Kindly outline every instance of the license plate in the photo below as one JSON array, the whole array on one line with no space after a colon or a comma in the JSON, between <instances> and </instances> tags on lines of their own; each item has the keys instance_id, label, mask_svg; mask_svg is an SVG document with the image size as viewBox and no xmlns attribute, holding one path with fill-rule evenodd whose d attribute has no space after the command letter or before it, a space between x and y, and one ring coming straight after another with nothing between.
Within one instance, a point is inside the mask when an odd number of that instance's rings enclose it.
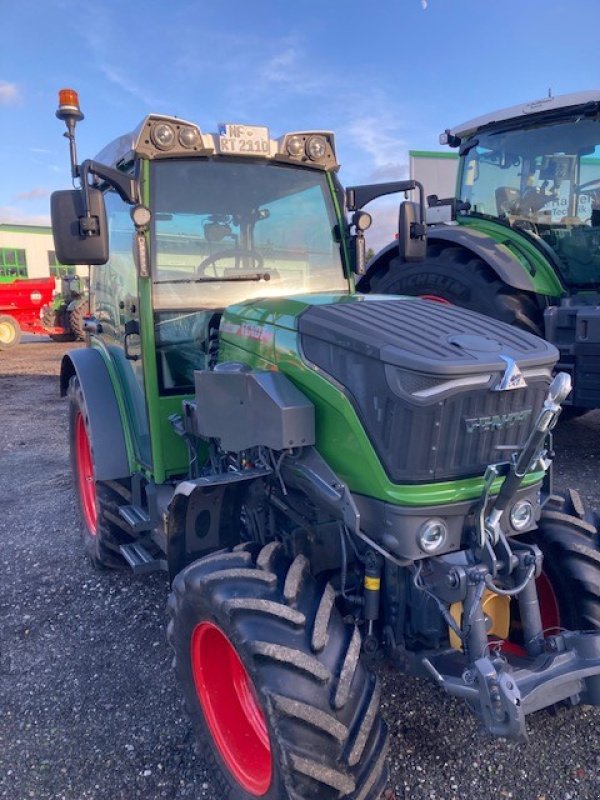
<instances>
[{"instance_id":1,"label":"license plate","mask_svg":"<svg viewBox=\"0 0 600 800\"><path fill-rule=\"evenodd\" d=\"M270 146L269 131L267 127L261 126L253 126L237 124L221 124L219 127L219 149L221 153L228 153L240 155L268 155L270 152Z\"/></svg>"}]
</instances>

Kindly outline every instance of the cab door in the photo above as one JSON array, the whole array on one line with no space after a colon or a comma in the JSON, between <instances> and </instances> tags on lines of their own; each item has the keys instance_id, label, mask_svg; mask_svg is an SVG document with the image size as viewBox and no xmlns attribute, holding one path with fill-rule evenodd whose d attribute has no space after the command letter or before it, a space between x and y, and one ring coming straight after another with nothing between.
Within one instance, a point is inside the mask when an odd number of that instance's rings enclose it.
<instances>
[{"instance_id":1,"label":"cab door","mask_svg":"<svg viewBox=\"0 0 600 800\"><path fill-rule=\"evenodd\" d=\"M152 461L143 367L143 354L141 349L138 277L133 255L133 248L135 228L130 216L130 207L112 189L105 192L105 199L109 239L109 261L104 265L91 267L90 286L90 309L93 322L92 345L103 350L108 360L128 422L136 458L143 467L152 467Z\"/></svg>"}]
</instances>

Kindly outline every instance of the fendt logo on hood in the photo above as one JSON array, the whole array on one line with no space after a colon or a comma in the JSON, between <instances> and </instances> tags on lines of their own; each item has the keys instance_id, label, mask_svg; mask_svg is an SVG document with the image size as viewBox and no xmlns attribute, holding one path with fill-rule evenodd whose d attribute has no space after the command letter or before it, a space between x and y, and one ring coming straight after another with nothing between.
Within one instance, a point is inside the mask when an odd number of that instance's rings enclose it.
<instances>
[{"instance_id":1,"label":"fendt logo on hood","mask_svg":"<svg viewBox=\"0 0 600 800\"><path fill-rule=\"evenodd\" d=\"M496 415L485 416L465 419L467 433L471 434L477 431L481 432L502 430L518 424L528 419L532 413L532 408L519 411Z\"/></svg>"}]
</instances>

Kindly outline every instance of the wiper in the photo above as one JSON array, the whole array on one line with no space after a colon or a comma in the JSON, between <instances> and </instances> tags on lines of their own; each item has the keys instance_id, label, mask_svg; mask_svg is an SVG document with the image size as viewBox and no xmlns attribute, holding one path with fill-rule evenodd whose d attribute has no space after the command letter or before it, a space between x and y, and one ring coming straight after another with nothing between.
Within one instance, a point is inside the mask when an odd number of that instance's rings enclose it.
<instances>
[{"instance_id":1,"label":"wiper","mask_svg":"<svg viewBox=\"0 0 600 800\"><path fill-rule=\"evenodd\" d=\"M257 282L263 280L268 282L271 278L271 273L243 273L239 275L232 275L220 277L216 276L212 277L205 276L197 278L154 281L154 284L170 284L168 285L179 284L206 283L233 282Z\"/></svg>"}]
</instances>

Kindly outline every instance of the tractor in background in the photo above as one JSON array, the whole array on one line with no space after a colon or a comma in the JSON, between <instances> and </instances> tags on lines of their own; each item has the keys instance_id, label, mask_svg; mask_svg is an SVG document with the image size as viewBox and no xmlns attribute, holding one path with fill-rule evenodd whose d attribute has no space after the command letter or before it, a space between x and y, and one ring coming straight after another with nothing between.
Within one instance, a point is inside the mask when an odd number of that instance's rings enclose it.
<instances>
[{"instance_id":1,"label":"tractor in background","mask_svg":"<svg viewBox=\"0 0 600 800\"><path fill-rule=\"evenodd\" d=\"M444 199L429 197L427 251L416 259L401 257L394 242L372 257L357 287L361 292L412 295L477 311L546 338L560 350L558 368L571 376L574 390L566 402L570 416L600 407L600 91L589 91L543 99L490 113L443 132L439 142L458 149L459 163L456 197Z\"/></svg>"},{"instance_id":2,"label":"tractor in background","mask_svg":"<svg viewBox=\"0 0 600 800\"><path fill-rule=\"evenodd\" d=\"M89 309L89 280L75 273L61 276L58 280L58 285L51 302L43 306L40 317L43 326L53 340L62 342L73 341L82 341L85 337L84 321Z\"/></svg>"}]
</instances>

